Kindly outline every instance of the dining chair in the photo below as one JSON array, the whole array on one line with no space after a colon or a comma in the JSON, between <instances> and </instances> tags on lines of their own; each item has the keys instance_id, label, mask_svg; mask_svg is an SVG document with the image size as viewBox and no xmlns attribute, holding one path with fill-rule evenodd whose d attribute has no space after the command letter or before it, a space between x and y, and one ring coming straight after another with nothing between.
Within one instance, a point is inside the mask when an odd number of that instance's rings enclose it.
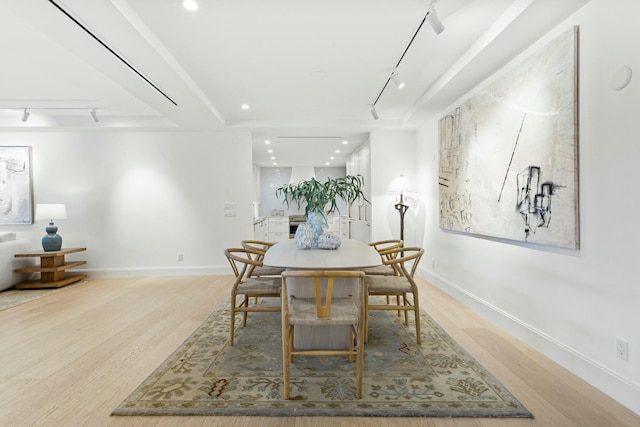
<instances>
[{"instance_id":1,"label":"dining chair","mask_svg":"<svg viewBox=\"0 0 640 427\"><path fill-rule=\"evenodd\" d=\"M235 280L231 290L230 304L231 308L230 317L230 345L234 346L235 318L237 313L243 313L243 327L246 326L248 312L281 312L281 304L275 306L271 305L260 306L257 303L259 297L280 297L281 285L282 281L281 277L248 277L248 271L250 267L256 266L262 266L262 262L255 259L256 254L249 249L243 248L229 248L223 251L231 266L235 276ZM251 297L255 297L255 302L251 305L249 301ZM240 296L241 302L237 304Z\"/></svg>"},{"instance_id":2,"label":"dining chair","mask_svg":"<svg viewBox=\"0 0 640 427\"><path fill-rule=\"evenodd\" d=\"M381 252L384 264L392 267L399 272L398 276L365 275L366 295L365 301L367 314L366 321L365 341L368 341L368 318L370 310L388 310L404 312L404 323L408 326L408 312L413 310L415 318L416 343L421 344L420 317L418 289L414 279L414 274L425 249L418 247L397 247ZM382 296L387 297L387 304L371 304L370 296ZM391 305L389 297L396 296L396 303ZM407 269L407 262L411 262L411 266ZM411 300L407 297L411 293Z\"/></svg>"},{"instance_id":3,"label":"dining chair","mask_svg":"<svg viewBox=\"0 0 640 427\"><path fill-rule=\"evenodd\" d=\"M402 240L396 239L389 239L387 240L382 240L369 243L369 246L373 247L380 255L382 260L398 254L396 252L383 255L382 253L395 248L402 247L404 243ZM381 265L372 267L368 267L361 269L368 275L373 275L396 276L400 274L399 272L395 270L394 265L383 264Z\"/></svg>"},{"instance_id":4,"label":"dining chair","mask_svg":"<svg viewBox=\"0 0 640 427\"><path fill-rule=\"evenodd\" d=\"M404 246L403 240L397 239L386 239L368 243L372 247L380 254L381 259L387 258L388 259L393 256L397 256L398 252L394 252L384 255L380 253L396 248ZM399 276L400 272L395 269L395 265L391 265L382 263L381 265L363 268L362 270L368 275ZM388 305L390 302L390 298L388 295L386 298ZM396 297L396 303L399 304L399 297ZM398 311L397 313L399 317L402 313Z\"/></svg>"},{"instance_id":5,"label":"dining chair","mask_svg":"<svg viewBox=\"0 0 640 427\"><path fill-rule=\"evenodd\" d=\"M288 270L282 273L282 334L283 356L283 382L285 399L290 399L290 365L295 355L320 356L348 356L350 361L356 360L356 394L358 399L362 398L362 385L364 361L364 330L366 318L364 295L364 273L356 270ZM295 327L304 325L314 327L339 326L349 326L349 349L295 349L294 344ZM290 279L313 279L315 297L297 297L291 294ZM356 279L358 284L351 295L344 297L337 297L333 296L335 279Z\"/></svg>"},{"instance_id":6,"label":"dining chair","mask_svg":"<svg viewBox=\"0 0 640 427\"><path fill-rule=\"evenodd\" d=\"M275 242L269 242L258 240L244 240L240 242L243 248L251 250L254 259L261 262L263 261L266 251L277 243ZM247 273L247 277L251 277L280 276L285 269L283 268L273 267L261 265L251 265Z\"/></svg>"}]
</instances>

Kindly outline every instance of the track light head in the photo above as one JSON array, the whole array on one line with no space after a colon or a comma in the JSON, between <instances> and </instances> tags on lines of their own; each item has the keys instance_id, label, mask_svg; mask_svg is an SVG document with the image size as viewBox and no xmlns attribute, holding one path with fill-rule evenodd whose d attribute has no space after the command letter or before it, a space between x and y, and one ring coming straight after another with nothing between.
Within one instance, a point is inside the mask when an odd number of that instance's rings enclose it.
<instances>
[{"instance_id":1,"label":"track light head","mask_svg":"<svg viewBox=\"0 0 640 427\"><path fill-rule=\"evenodd\" d=\"M375 105L373 105L370 111L372 116L374 120L378 120L379 117L376 110Z\"/></svg>"},{"instance_id":2,"label":"track light head","mask_svg":"<svg viewBox=\"0 0 640 427\"><path fill-rule=\"evenodd\" d=\"M21 120L23 122L27 122L28 118L29 118L30 114L29 110L26 107L23 112L23 114Z\"/></svg>"},{"instance_id":3,"label":"track light head","mask_svg":"<svg viewBox=\"0 0 640 427\"><path fill-rule=\"evenodd\" d=\"M440 34L444 31L444 27L442 23L437 14L434 3L432 4L427 12L426 19L429 23L436 34Z\"/></svg>"},{"instance_id":4,"label":"track light head","mask_svg":"<svg viewBox=\"0 0 640 427\"><path fill-rule=\"evenodd\" d=\"M391 79L398 89L402 89L405 85L403 81L400 80L398 74L397 70L396 71L395 69L391 75Z\"/></svg>"},{"instance_id":5,"label":"track light head","mask_svg":"<svg viewBox=\"0 0 640 427\"><path fill-rule=\"evenodd\" d=\"M198 4L195 0L184 0L182 3L183 6L186 10L191 11L196 11L199 9L199 5Z\"/></svg>"},{"instance_id":6,"label":"track light head","mask_svg":"<svg viewBox=\"0 0 640 427\"><path fill-rule=\"evenodd\" d=\"M93 109L90 112L90 114L96 124L97 123L100 121L96 111L97 110Z\"/></svg>"}]
</instances>

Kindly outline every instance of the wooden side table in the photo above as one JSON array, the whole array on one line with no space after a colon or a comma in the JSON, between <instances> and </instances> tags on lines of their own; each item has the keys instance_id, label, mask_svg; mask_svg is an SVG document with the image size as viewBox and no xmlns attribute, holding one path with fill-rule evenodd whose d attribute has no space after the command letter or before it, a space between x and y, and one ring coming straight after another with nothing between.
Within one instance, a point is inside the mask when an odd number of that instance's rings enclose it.
<instances>
[{"instance_id":1,"label":"wooden side table","mask_svg":"<svg viewBox=\"0 0 640 427\"><path fill-rule=\"evenodd\" d=\"M66 270L75 267L86 264L86 261L79 261L65 262L65 255L78 252L86 251L86 248L70 248L57 251L39 251L17 254L13 255L17 258L34 257L40 258L40 265L38 266L16 269L15 272L22 273L40 273L40 279L21 283L15 286L16 289L28 289L59 288L74 283L86 278L86 274L66 274Z\"/></svg>"}]
</instances>

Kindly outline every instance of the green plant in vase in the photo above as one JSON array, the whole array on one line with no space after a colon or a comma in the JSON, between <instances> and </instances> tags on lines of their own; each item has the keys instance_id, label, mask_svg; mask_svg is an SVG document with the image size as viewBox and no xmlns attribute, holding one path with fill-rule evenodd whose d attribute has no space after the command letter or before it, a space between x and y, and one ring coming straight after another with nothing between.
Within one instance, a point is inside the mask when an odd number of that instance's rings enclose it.
<instances>
[{"instance_id":1,"label":"green plant in vase","mask_svg":"<svg viewBox=\"0 0 640 427\"><path fill-rule=\"evenodd\" d=\"M368 202L362 190L364 183L363 175L348 175L334 179L328 178L323 182L313 178L295 183L284 185L276 189L276 198L283 198L283 203L288 207L294 202L299 210L304 204L305 216L313 231L313 247L318 247L318 239L327 231L327 211L339 211L338 201L343 200L349 206L356 201L361 200Z\"/></svg>"}]
</instances>

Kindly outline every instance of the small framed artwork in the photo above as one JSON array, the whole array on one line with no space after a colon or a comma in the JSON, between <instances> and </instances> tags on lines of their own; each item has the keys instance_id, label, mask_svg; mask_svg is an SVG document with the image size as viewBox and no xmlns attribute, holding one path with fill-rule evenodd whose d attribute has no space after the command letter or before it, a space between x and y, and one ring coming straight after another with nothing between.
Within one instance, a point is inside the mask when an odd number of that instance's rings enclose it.
<instances>
[{"instance_id":1,"label":"small framed artwork","mask_svg":"<svg viewBox=\"0 0 640 427\"><path fill-rule=\"evenodd\" d=\"M31 162L31 146L0 146L0 225L9 224L29 224L33 223L33 200Z\"/></svg>"}]
</instances>

